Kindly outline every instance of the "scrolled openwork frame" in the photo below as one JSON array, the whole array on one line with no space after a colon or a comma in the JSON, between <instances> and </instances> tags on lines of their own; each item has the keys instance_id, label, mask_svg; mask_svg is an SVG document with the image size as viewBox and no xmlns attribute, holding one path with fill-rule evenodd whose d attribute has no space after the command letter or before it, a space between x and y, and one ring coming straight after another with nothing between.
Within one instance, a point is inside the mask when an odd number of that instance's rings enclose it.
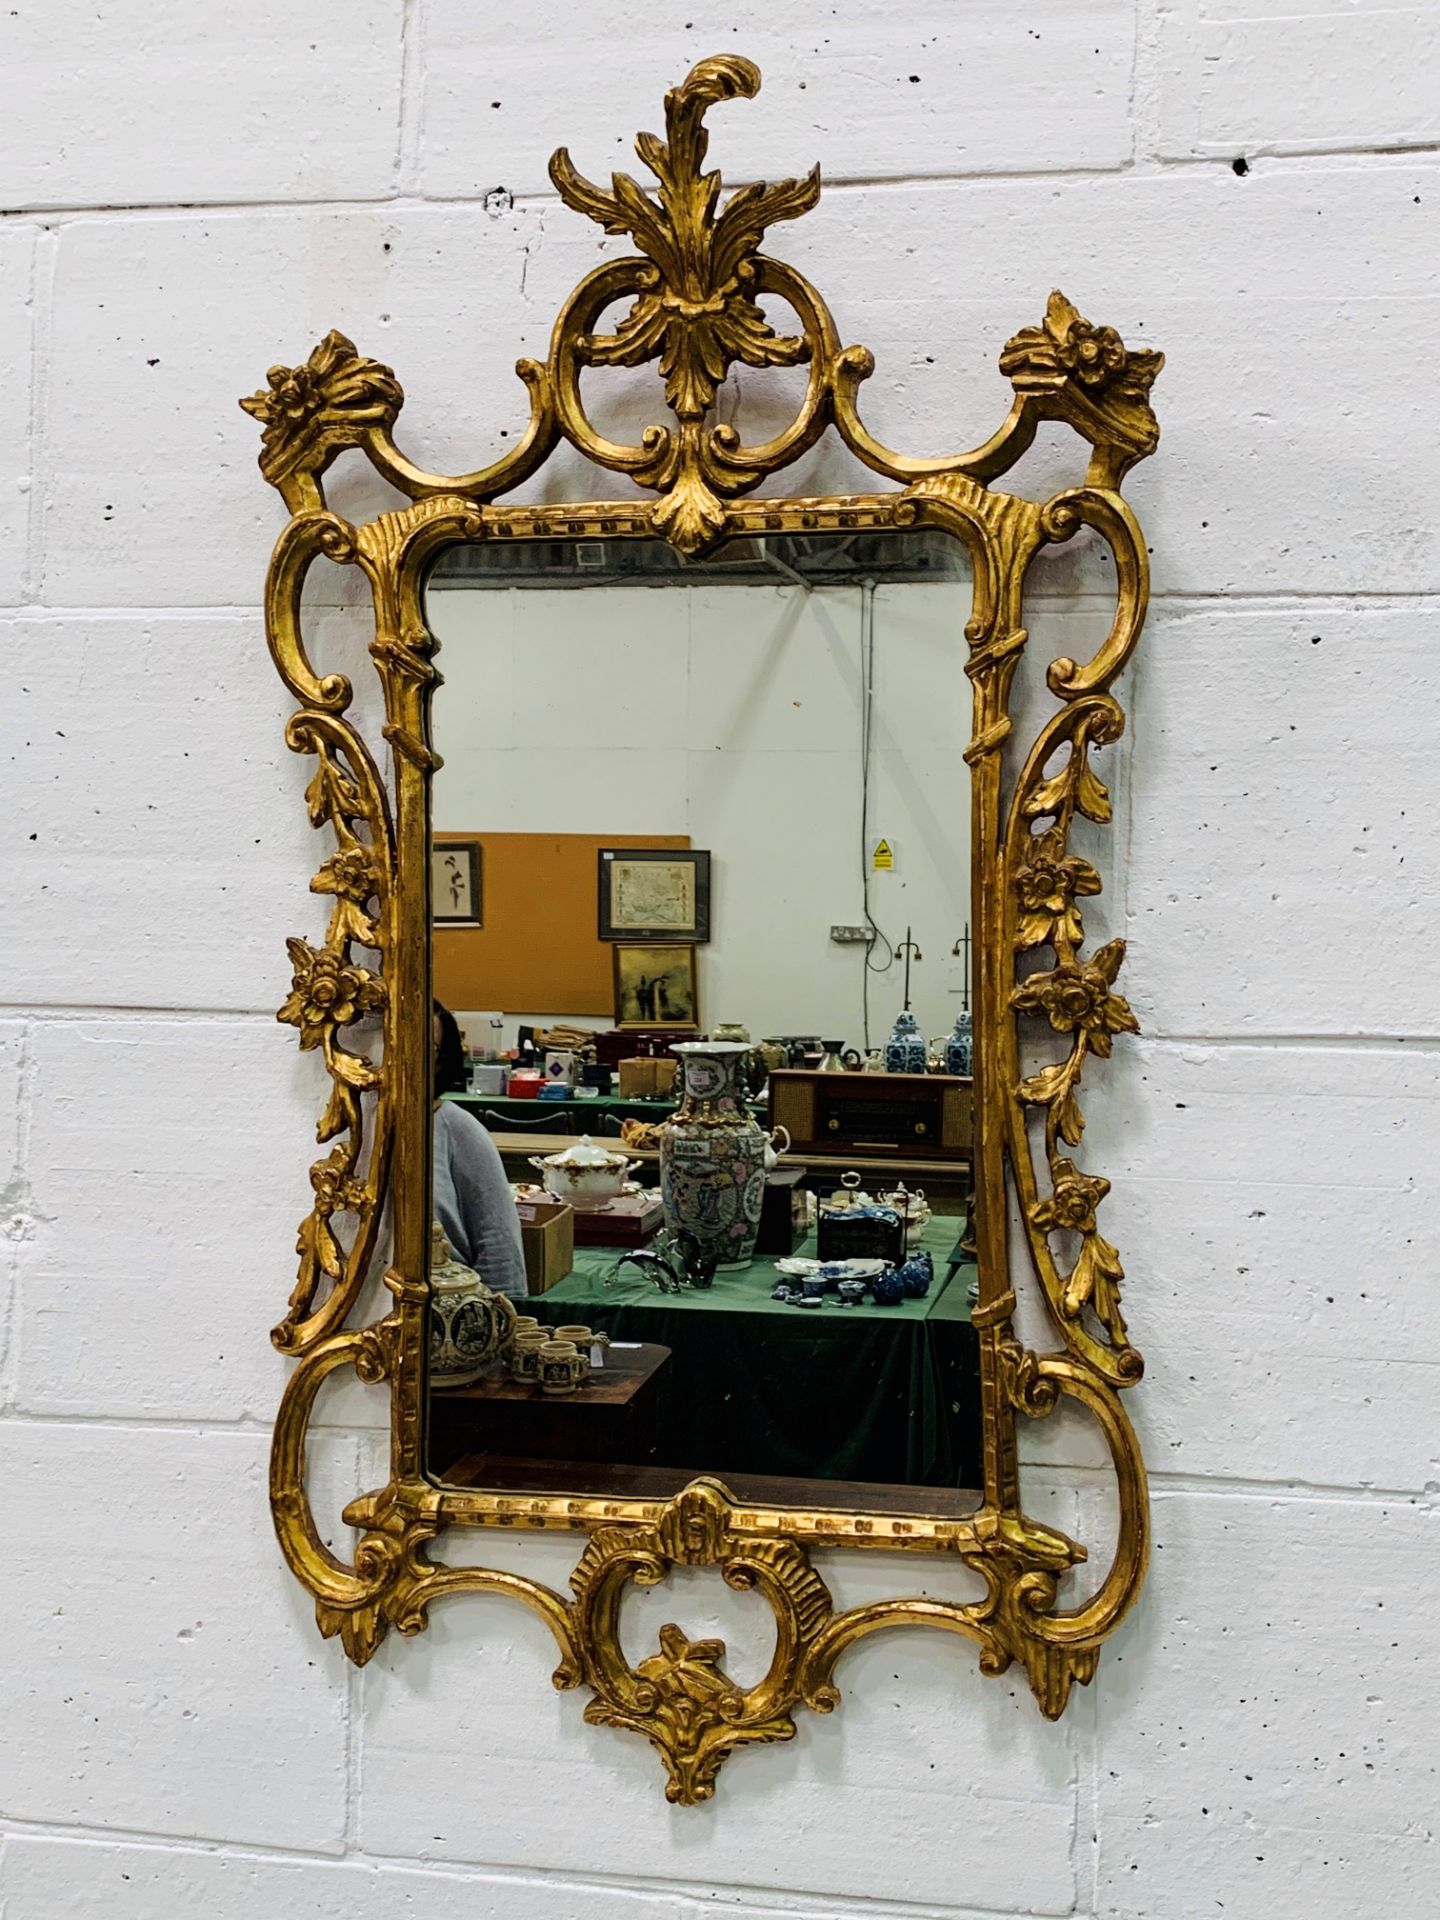
<instances>
[{"instance_id":1,"label":"scrolled openwork frame","mask_svg":"<svg viewBox=\"0 0 1440 1920\"><path fill-rule=\"evenodd\" d=\"M331 1075L295 1288L273 1341L298 1361L277 1414L270 1490L281 1551L315 1600L319 1627L363 1664L389 1629L420 1632L435 1600L465 1591L506 1593L539 1611L557 1640L556 1686L590 1688L586 1718L646 1734L664 1761L672 1801L702 1802L734 1747L792 1737L795 1707L834 1708L836 1662L862 1636L895 1626L933 1626L974 1640L987 1675L1021 1662L1046 1717L1057 1718L1141 1588L1149 1543L1145 1467L1121 1397L1142 1374L1119 1304L1124 1268L1097 1218L1110 1183L1079 1166L1081 1071L1137 1023L1115 985L1125 948L1115 939L1086 957L1079 901L1101 891L1099 868L1070 849L1074 821L1108 822L1111 804L1091 759L1124 729L1113 685L1139 640L1149 591L1146 549L1120 484L1159 438L1148 395L1163 360L1086 321L1061 294L1000 356L1014 399L1000 429L970 453L917 460L884 448L862 424L857 396L874 363L865 348L843 346L825 301L795 270L759 251L766 229L815 205L819 174L722 196L719 175L704 170L707 108L759 89L752 63L729 55L703 61L665 99L666 137L637 140L657 192L618 173L607 190L584 180L562 149L550 172L564 202L637 248L588 274L557 316L546 361L520 361L531 417L520 442L485 469L448 477L415 466L392 437L404 397L393 373L332 332L300 367L272 367L266 388L240 403L264 425L260 467L290 510L266 583L267 632L277 670L298 703L286 740L317 763L306 793L311 821L334 837L311 887L333 902L323 945L292 940L293 989L280 1011ZM423 577L434 554L456 540L663 537L691 555L735 535L909 526L941 528L966 546L975 582L964 669L973 683L971 909L977 936L976 1167L984 1481L979 1508L963 1519L911 1516L770 1508L736 1501L718 1480L700 1479L670 1501L489 1492L439 1486L424 1473L422 1393L429 1237L429 835L435 645L422 615ZM1012 681L1027 640L1021 609L1026 572L1039 552L1087 527L1107 542L1116 567L1112 629L1090 661L1054 660L1046 681L1058 704L1005 789ZM1112 1563L1090 1599L1064 1607L1059 1584L1086 1549L1023 1511L1016 1421L1049 1417L1064 1398L1086 1409L1105 1435L1118 1479L1120 1522ZM748 1691L724 1673L722 1646L667 1625L658 1651L632 1669L620 1645L618 1610L629 1583L656 1584L673 1565L704 1566L768 1599L777 1619L771 1667ZM323 1381L345 1369L391 1394L390 1479L345 1509L362 1538L349 1564L322 1541L304 1489L306 1428ZM348 716L352 686L311 666L302 636L301 593L318 558L359 568L370 583L389 772ZM968 1604L909 1598L837 1612L808 1555L816 1545L953 1554L984 1578L984 1597ZM567 1596L520 1575L433 1560L430 1548L452 1526L571 1531L587 1538ZM806 389L789 426L756 446L711 413L734 363L807 367ZM585 369L658 363L671 420L617 443L593 427L579 393ZM832 428L890 491L815 498L747 497ZM654 495L540 507L501 504L563 441ZM1090 447L1084 482L1040 504L990 487L1022 457L1043 420L1067 422ZM335 457L358 449L408 503L361 526L328 508L322 480ZM1035 1353L1016 1336L1007 1197L1015 1194L1025 1253L1059 1345ZM371 1325L350 1325L389 1203L388 1311ZM1026 1073L1020 1031L1037 1019L1069 1045L1064 1058ZM342 1044L347 1028L379 1017L378 1059ZM801 331L777 335L759 305L783 296ZM606 310L631 301L613 333L595 331Z\"/></svg>"}]
</instances>

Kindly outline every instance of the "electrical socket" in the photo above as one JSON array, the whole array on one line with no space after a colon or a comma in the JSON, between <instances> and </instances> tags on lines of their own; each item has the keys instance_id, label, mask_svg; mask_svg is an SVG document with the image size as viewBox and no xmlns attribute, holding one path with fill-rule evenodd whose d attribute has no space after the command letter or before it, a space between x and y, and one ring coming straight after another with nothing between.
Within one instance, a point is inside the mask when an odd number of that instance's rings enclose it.
<instances>
[{"instance_id":1,"label":"electrical socket","mask_svg":"<svg viewBox=\"0 0 1440 1920\"><path fill-rule=\"evenodd\" d=\"M832 925L830 929L830 940L836 944L868 944L872 936L866 927L857 925Z\"/></svg>"}]
</instances>

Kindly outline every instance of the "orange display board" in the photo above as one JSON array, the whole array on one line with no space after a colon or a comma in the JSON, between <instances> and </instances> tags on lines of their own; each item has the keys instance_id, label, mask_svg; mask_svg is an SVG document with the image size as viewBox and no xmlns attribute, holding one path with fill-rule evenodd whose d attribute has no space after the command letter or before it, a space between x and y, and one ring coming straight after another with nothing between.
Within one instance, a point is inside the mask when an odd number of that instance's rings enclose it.
<instances>
[{"instance_id":1,"label":"orange display board","mask_svg":"<svg viewBox=\"0 0 1440 1920\"><path fill-rule=\"evenodd\" d=\"M481 846L482 927L433 929L434 992L451 1009L612 1017L614 992L611 944L598 938L598 853L602 847L690 848L689 835L621 835L472 833L436 832L435 842L478 840Z\"/></svg>"}]
</instances>

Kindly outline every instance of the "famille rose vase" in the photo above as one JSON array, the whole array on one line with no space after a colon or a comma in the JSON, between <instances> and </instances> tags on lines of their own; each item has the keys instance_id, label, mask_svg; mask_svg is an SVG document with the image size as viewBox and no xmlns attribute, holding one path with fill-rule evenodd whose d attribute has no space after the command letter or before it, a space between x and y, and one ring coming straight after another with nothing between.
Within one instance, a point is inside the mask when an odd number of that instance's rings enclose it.
<instances>
[{"instance_id":1,"label":"famille rose vase","mask_svg":"<svg viewBox=\"0 0 1440 1920\"><path fill-rule=\"evenodd\" d=\"M672 1050L682 1060L683 1092L677 1111L659 1129L662 1202L667 1228L692 1234L721 1270L743 1269L751 1260L759 1227L764 1194L766 1136L745 1102L745 1069L749 1048L745 1043L712 1041L676 1044Z\"/></svg>"}]
</instances>

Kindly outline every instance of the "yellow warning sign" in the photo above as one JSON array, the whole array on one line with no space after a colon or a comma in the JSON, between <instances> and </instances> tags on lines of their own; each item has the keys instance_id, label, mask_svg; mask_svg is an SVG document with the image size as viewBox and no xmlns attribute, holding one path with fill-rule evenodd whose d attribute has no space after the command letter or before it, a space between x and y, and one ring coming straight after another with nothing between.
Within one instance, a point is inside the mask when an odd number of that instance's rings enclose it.
<instances>
[{"instance_id":1,"label":"yellow warning sign","mask_svg":"<svg viewBox=\"0 0 1440 1920\"><path fill-rule=\"evenodd\" d=\"M891 842L886 838L875 839L872 846L871 861L872 871L893 870L895 865L895 851Z\"/></svg>"}]
</instances>

